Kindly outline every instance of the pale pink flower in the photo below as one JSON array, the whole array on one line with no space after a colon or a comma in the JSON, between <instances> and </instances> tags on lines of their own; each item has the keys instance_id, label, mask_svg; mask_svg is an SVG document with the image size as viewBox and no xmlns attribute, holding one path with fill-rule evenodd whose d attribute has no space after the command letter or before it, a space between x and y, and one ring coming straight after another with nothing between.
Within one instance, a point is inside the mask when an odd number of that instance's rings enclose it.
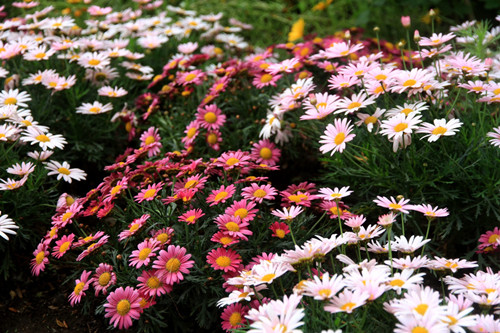
<instances>
[{"instance_id":1,"label":"pale pink flower","mask_svg":"<svg viewBox=\"0 0 500 333\"><path fill-rule=\"evenodd\" d=\"M323 139L318 142L324 144L320 147L320 151L324 154L331 151L331 155L338 151L338 152L342 153L346 146L346 142L351 141L356 135L351 133L353 129L353 125L351 123L346 117L342 119L335 119L333 124L328 124L324 133L320 138Z\"/></svg>"}]
</instances>

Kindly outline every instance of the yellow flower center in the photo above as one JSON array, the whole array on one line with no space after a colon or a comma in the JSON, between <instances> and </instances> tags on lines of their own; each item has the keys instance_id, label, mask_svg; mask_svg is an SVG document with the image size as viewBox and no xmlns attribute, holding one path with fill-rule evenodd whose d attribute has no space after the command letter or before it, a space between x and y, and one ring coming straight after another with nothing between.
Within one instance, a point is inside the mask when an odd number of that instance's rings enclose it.
<instances>
[{"instance_id":1,"label":"yellow flower center","mask_svg":"<svg viewBox=\"0 0 500 333\"><path fill-rule=\"evenodd\" d=\"M61 167L57 169L58 172L65 175L70 175L70 171L67 168Z\"/></svg>"},{"instance_id":2,"label":"yellow flower center","mask_svg":"<svg viewBox=\"0 0 500 333\"><path fill-rule=\"evenodd\" d=\"M217 115L213 112L207 112L204 116L204 120L208 123L212 124L216 122L217 120Z\"/></svg>"},{"instance_id":3,"label":"yellow flower center","mask_svg":"<svg viewBox=\"0 0 500 333\"><path fill-rule=\"evenodd\" d=\"M4 101L4 104L7 105L12 105L17 103L17 99L13 97L8 97L10 98L6 98Z\"/></svg>"},{"instance_id":4,"label":"yellow flower center","mask_svg":"<svg viewBox=\"0 0 500 333\"><path fill-rule=\"evenodd\" d=\"M228 196L228 192L224 191L223 191L219 193L215 196L214 201L216 202L221 200L227 197Z\"/></svg>"},{"instance_id":5,"label":"yellow flower center","mask_svg":"<svg viewBox=\"0 0 500 333\"><path fill-rule=\"evenodd\" d=\"M149 254L153 251L149 248L145 248L143 249L139 252L139 256L137 257L141 260L144 260L148 258Z\"/></svg>"},{"instance_id":6,"label":"yellow flower center","mask_svg":"<svg viewBox=\"0 0 500 333\"><path fill-rule=\"evenodd\" d=\"M38 53L34 56L34 57L38 59L41 59L45 57L46 55L46 53L42 52Z\"/></svg>"},{"instance_id":7,"label":"yellow flower center","mask_svg":"<svg viewBox=\"0 0 500 333\"><path fill-rule=\"evenodd\" d=\"M404 87L407 87L415 85L417 82L416 80L410 79L408 80L406 80L403 84Z\"/></svg>"},{"instance_id":8,"label":"yellow flower center","mask_svg":"<svg viewBox=\"0 0 500 333\"><path fill-rule=\"evenodd\" d=\"M197 129L194 127L193 127L189 129L187 133L187 137L189 138L193 138L196 133Z\"/></svg>"},{"instance_id":9,"label":"yellow flower center","mask_svg":"<svg viewBox=\"0 0 500 333\"><path fill-rule=\"evenodd\" d=\"M233 240L234 239L228 236L224 236L220 238L220 243L224 245L226 245L230 244Z\"/></svg>"},{"instance_id":10,"label":"yellow flower center","mask_svg":"<svg viewBox=\"0 0 500 333\"><path fill-rule=\"evenodd\" d=\"M226 161L226 165L231 166L232 166L240 161L239 159L232 157L230 158Z\"/></svg>"},{"instance_id":11,"label":"yellow flower center","mask_svg":"<svg viewBox=\"0 0 500 333\"><path fill-rule=\"evenodd\" d=\"M364 122L366 125L376 123L378 119L376 118L378 117L371 116L367 117L364 121Z\"/></svg>"},{"instance_id":12,"label":"yellow flower center","mask_svg":"<svg viewBox=\"0 0 500 333\"><path fill-rule=\"evenodd\" d=\"M276 274L272 273L270 273L265 275L260 279L265 282L269 282L276 277Z\"/></svg>"},{"instance_id":13,"label":"yellow flower center","mask_svg":"<svg viewBox=\"0 0 500 333\"><path fill-rule=\"evenodd\" d=\"M77 284L76 285L74 289L74 294L78 296L82 291L85 285L85 283L84 282L80 282Z\"/></svg>"},{"instance_id":14,"label":"yellow flower center","mask_svg":"<svg viewBox=\"0 0 500 333\"><path fill-rule=\"evenodd\" d=\"M332 206L329 210L332 214L337 215L341 215L343 212L343 210L335 206L333 208Z\"/></svg>"},{"instance_id":15,"label":"yellow flower center","mask_svg":"<svg viewBox=\"0 0 500 333\"><path fill-rule=\"evenodd\" d=\"M229 222L225 224L225 227L230 231L236 232L240 231L240 228L238 224L234 222Z\"/></svg>"},{"instance_id":16,"label":"yellow flower center","mask_svg":"<svg viewBox=\"0 0 500 333\"><path fill-rule=\"evenodd\" d=\"M393 203L391 203L388 205L390 209L392 209L397 210L402 208L402 205Z\"/></svg>"},{"instance_id":17,"label":"yellow flower center","mask_svg":"<svg viewBox=\"0 0 500 333\"><path fill-rule=\"evenodd\" d=\"M229 257L225 256L219 256L216 260L216 264L221 267L227 267L231 265L231 259Z\"/></svg>"},{"instance_id":18,"label":"yellow flower center","mask_svg":"<svg viewBox=\"0 0 500 333\"><path fill-rule=\"evenodd\" d=\"M242 319L242 317L240 313L238 312L234 312L230 315L229 319L229 323L230 323L232 327L236 327L237 326L241 323Z\"/></svg>"},{"instance_id":19,"label":"yellow flower center","mask_svg":"<svg viewBox=\"0 0 500 333\"><path fill-rule=\"evenodd\" d=\"M434 135L442 135L446 133L447 131L448 130L444 127L440 126L436 128L432 131L433 136Z\"/></svg>"},{"instance_id":20,"label":"yellow flower center","mask_svg":"<svg viewBox=\"0 0 500 333\"><path fill-rule=\"evenodd\" d=\"M73 216L73 213L71 212L65 212L67 213L63 214L62 219L63 222L65 222Z\"/></svg>"},{"instance_id":21,"label":"yellow flower center","mask_svg":"<svg viewBox=\"0 0 500 333\"><path fill-rule=\"evenodd\" d=\"M375 76L375 79L379 81L383 81L383 80L387 79L387 76L384 74L379 74Z\"/></svg>"},{"instance_id":22,"label":"yellow flower center","mask_svg":"<svg viewBox=\"0 0 500 333\"><path fill-rule=\"evenodd\" d=\"M117 185L113 187L110 192L111 195L115 195L121 190L122 186L123 185Z\"/></svg>"},{"instance_id":23,"label":"yellow flower center","mask_svg":"<svg viewBox=\"0 0 500 333\"><path fill-rule=\"evenodd\" d=\"M428 305L426 304L419 304L418 306L413 309L418 313L423 316L426 312L428 308Z\"/></svg>"},{"instance_id":24,"label":"yellow flower center","mask_svg":"<svg viewBox=\"0 0 500 333\"><path fill-rule=\"evenodd\" d=\"M334 143L337 145L339 145L343 143L345 139L345 133L341 132L337 134L334 139Z\"/></svg>"},{"instance_id":25,"label":"yellow flower center","mask_svg":"<svg viewBox=\"0 0 500 333\"><path fill-rule=\"evenodd\" d=\"M351 302L347 302L347 303L341 306L341 310L344 311L348 311L346 312L352 311L353 307L356 306L356 303Z\"/></svg>"},{"instance_id":26,"label":"yellow flower center","mask_svg":"<svg viewBox=\"0 0 500 333\"><path fill-rule=\"evenodd\" d=\"M492 234L488 239L488 243L490 243L490 244L498 242L499 238L500 240L500 235L496 234Z\"/></svg>"},{"instance_id":27,"label":"yellow flower center","mask_svg":"<svg viewBox=\"0 0 500 333\"><path fill-rule=\"evenodd\" d=\"M122 299L124 300L119 301L116 307L116 309L119 315L121 316L125 316L130 311L131 307L130 301L126 299Z\"/></svg>"},{"instance_id":28,"label":"yellow flower center","mask_svg":"<svg viewBox=\"0 0 500 333\"><path fill-rule=\"evenodd\" d=\"M292 195L288 196L288 199L291 201L298 203L308 199L308 196L304 194L298 194L296 195Z\"/></svg>"},{"instance_id":29,"label":"yellow flower center","mask_svg":"<svg viewBox=\"0 0 500 333\"><path fill-rule=\"evenodd\" d=\"M340 52L341 57L342 56L345 56L349 54L349 50L347 50Z\"/></svg>"},{"instance_id":30,"label":"yellow flower center","mask_svg":"<svg viewBox=\"0 0 500 333\"><path fill-rule=\"evenodd\" d=\"M49 137L44 134L41 134L37 136L36 135L35 139L41 142L48 142L50 141Z\"/></svg>"},{"instance_id":31,"label":"yellow flower center","mask_svg":"<svg viewBox=\"0 0 500 333\"><path fill-rule=\"evenodd\" d=\"M264 147L260 149L259 155L262 159L267 160L271 159L272 155L272 151L271 149L267 147Z\"/></svg>"},{"instance_id":32,"label":"yellow flower center","mask_svg":"<svg viewBox=\"0 0 500 333\"><path fill-rule=\"evenodd\" d=\"M465 71L470 71L473 69L469 66L462 66L461 69Z\"/></svg>"},{"instance_id":33,"label":"yellow flower center","mask_svg":"<svg viewBox=\"0 0 500 333\"><path fill-rule=\"evenodd\" d=\"M283 239L285 236L285 231L282 229L276 229L275 232L275 234L278 238Z\"/></svg>"},{"instance_id":34,"label":"yellow flower center","mask_svg":"<svg viewBox=\"0 0 500 333\"><path fill-rule=\"evenodd\" d=\"M458 264L453 262L447 262L445 265L445 267L452 269L454 269L458 267Z\"/></svg>"},{"instance_id":35,"label":"yellow flower center","mask_svg":"<svg viewBox=\"0 0 500 333\"><path fill-rule=\"evenodd\" d=\"M156 289L160 287L161 284L159 278L155 276L151 276L147 281L146 283L148 287L152 289Z\"/></svg>"},{"instance_id":36,"label":"yellow flower center","mask_svg":"<svg viewBox=\"0 0 500 333\"><path fill-rule=\"evenodd\" d=\"M96 66L100 64L101 62L100 60L96 59L92 59L88 61L88 65L92 66Z\"/></svg>"},{"instance_id":37,"label":"yellow flower center","mask_svg":"<svg viewBox=\"0 0 500 333\"><path fill-rule=\"evenodd\" d=\"M331 289L323 289L319 290L318 294L323 297L327 298L329 297L331 293Z\"/></svg>"},{"instance_id":38,"label":"yellow flower center","mask_svg":"<svg viewBox=\"0 0 500 333\"><path fill-rule=\"evenodd\" d=\"M195 221L196 217L195 215L192 215L187 218L186 219L187 222L189 222L193 223Z\"/></svg>"},{"instance_id":39,"label":"yellow flower center","mask_svg":"<svg viewBox=\"0 0 500 333\"><path fill-rule=\"evenodd\" d=\"M402 287L404 285L404 281L400 279L396 279L392 280L389 284L392 286L398 287Z\"/></svg>"},{"instance_id":40,"label":"yellow flower center","mask_svg":"<svg viewBox=\"0 0 500 333\"><path fill-rule=\"evenodd\" d=\"M130 232L133 233L138 230L140 225L137 223L136 223L132 225L129 229Z\"/></svg>"},{"instance_id":41,"label":"yellow flower center","mask_svg":"<svg viewBox=\"0 0 500 333\"><path fill-rule=\"evenodd\" d=\"M154 136L148 136L145 141L145 144L148 145L153 143L157 141L155 140Z\"/></svg>"},{"instance_id":42,"label":"yellow flower center","mask_svg":"<svg viewBox=\"0 0 500 333\"><path fill-rule=\"evenodd\" d=\"M179 269L181 265L181 263L179 259L175 258L170 258L165 265L166 270L170 272L177 272Z\"/></svg>"},{"instance_id":43,"label":"yellow flower center","mask_svg":"<svg viewBox=\"0 0 500 333\"><path fill-rule=\"evenodd\" d=\"M394 127L394 131L399 132L404 131L407 127L408 129L408 124L406 123L400 123Z\"/></svg>"},{"instance_id":44,"label":"yellow flower center","mask_svg":"<svg viewBox=\"0 0 500 333\"><path fill-rule=\"evenodd\" d=\"M417 326L412 329L411 333L427 333L429 332L425 327Z\"/></svg>"},{"instance_id":45,"label":"yellow flower center","mask_svg":"<svg viewBox=\"0 0 500 333\"><path fill-rule=\"evenodd\" d=\"M108 285L109 281L111 280L111 276L110 272L104 272L99 276L98 281L99 285L103 287L107 285Z\"/></svg>"},{"instance_id":46,"label":"yellow flower center","mask_svg":"<svg viewBox=\"0 0 500 333\"><path fill-rule=\"evenodd\" d=\"M217 135L213 133L211 133L207 136L207 140L208 144L212 145L216 143L217 141Z\"/></svg>"},{"instance_id":47,"label":"yellow flower center","mask_svg":"<svg viewBox=\"0 0 500 333\"><path fill-rule=\"evenodd\" d=\"M357 108L361 106L362 104L358 102L353 102L349 104L347 108L348 109L350 110L351 109Z\"/></svg>"},{"instance_id":48,"label":"yellow flower center","mask_svg":"<svg viewBox=\"0 0 500 333\"><path fill-rule=\"evenodd\" d=\"M68 241L66 242L65 242L61 245L59 249L59 253L65 253L68 249L71 243Z\"/></svg>"},{"instance_id":49,"label":"yellow flower center","mask_svg":"<svg viewBox=\"0 0 500 333\"><path fill-rule=\"evenodd\" d=\"M239 208L241 209L236 210L234 214L234 216L241 217L239 218L244 219L247 215L248 217L248 210L244 208Z\"/></svg>"},{"instance_id":50,"label":"yellow flower center","mask_svg":"<svg viewBox=\"0 0 500 333\"><path fill-rule=\"evenodd\" d=\"M407 117L408 115L409 114L415 110L409 108L405 108L401 110L400 113L404 113Z\"/></svg>"},{"instance_id":51,"label":"yellow flower center","mask_svg":"<svg viewBox=\"0 0 500 333\"><path fill-rule=\"evenodd\" d=\"M154 197L156 194L156 189L153 188L148 190L144 193L144 199L146 199Z\"/></svg>"},{"instance_id":52,"label":"yellow flower center","mask_svg":"<svg viewBox=\"0 0 500 333\"><path fill-rule=\"evenodd\" d=\"M265 197L267 194L267 192L261 189L257 189L253 194L254 197L261 198Z\"/></svg>"},{"instance_id":53,"label":"yellow flower center","mask_svg":"<svg viewBox=\"0 0 500 333\"><path fill-rule=\"evenodd\" d=\"M160 234L156 237L156 240L160 241L159 242L163 244L168 241L169 237L167 233L162 233Z\"/></svg>"},{"instance_id":54,"label":"yellow flower center","mask_svg":"<svg viewBox=\"0 0 500 333\"><path fill-rule=\"evenodd\" d=\"M45 255L44 251L40 251L36 256L36 262L39 266L42 263L45 257Z\"/></svg>"},{"instance_id":55,"label":"yellow flower center","mask_svg":"<svg viewBox=\"0 0 500 333\"><path fill-rule=\"evenodd\" d=\"M262 75L260 79L261 83L267 83L271 81L273 77L271 77L273 76L269 74L266 74Z\"/></svg>"},{"instance_id":56,"label":"yellow flower center","mask_svg":"<svg viewBox=\"0 0 500 333\"><path fill-rule=\"evenodd\" d=\"M192 73L187 75L186 74L185 81L188 82L189 82L193 80L196 76L197 75Z\"/></svg>"}]
</instances>

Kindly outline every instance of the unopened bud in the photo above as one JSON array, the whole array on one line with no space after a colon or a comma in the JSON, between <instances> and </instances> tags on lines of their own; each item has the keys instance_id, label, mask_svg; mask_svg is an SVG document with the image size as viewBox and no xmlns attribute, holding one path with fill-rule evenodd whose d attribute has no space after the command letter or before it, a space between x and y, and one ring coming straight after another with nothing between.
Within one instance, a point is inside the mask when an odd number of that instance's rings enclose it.
<instances>
[{"instance_id":1,"label":"unopened bud","mask_svg":"<svg viewBox=\"0 0 500 333\"><path fill-rule=\"evenodd\" d=\"M344 34L344 35L346 39L350 39L351 37L350 31L348 30L346 30Z\"/></svg>"},{"instance_id":2,"label":"unopened bud","mask_svg":"<svg viewBox=\"0 0 500 333\"><path fill-rule=\"evenodd\" d=\"M377 26L376 25L373 29L374 32L379 32L380 30L381 29Z\"/></svg>"},{"instance_id":3,"label":"unopened bud","mask_svg":"<svg viewBox=\"0 0 500 333\"><path fill-rule=\"evenodd\" d=\"M411 21L410 16L401 16L401 22L403 26L403 27L407 28L410 27L411 23Z\"/></svg>"},{"instance_id":4,"label":"unopened bud","mask_svg":"<svg viewBox=\"0 0 500 333\"><path fill-rule=\"evenodd\" d=\"M421 40L421 37L418 30L415 30L414 33L414 41L417 42Z\"/></svg>"},{"instance_id":5,"label":"unopened bud","mask_svg":"<svg viewBox=\"0 0 500 333\"><path fill-rule=\"evenodd\" d=\"M432 17L436 16L436 11L435 13L434 9L430 9L429 12L429 16Z\"/></svg>"}]
</instances>

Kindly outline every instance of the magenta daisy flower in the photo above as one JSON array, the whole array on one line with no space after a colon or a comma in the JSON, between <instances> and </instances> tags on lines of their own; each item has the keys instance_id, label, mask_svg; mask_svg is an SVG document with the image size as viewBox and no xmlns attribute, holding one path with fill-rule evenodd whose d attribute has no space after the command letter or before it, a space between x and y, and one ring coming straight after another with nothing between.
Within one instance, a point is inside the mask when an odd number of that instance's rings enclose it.
<instances>
[{"instance_id":1,"label":"magenta daisy flower","mask_svg":"<svg viewBox=\"0 0 500 333\"><path fill-rule=\"evenodd\" d=\"M268 73L260 73L255 76L252 82L252 83L256 88L260 89L266 86L273 85L271 86L276 86L276 82L283 76L281 75L272 75Z\"/></svg>"},{"instance_id":2,"label":"magenta daisy flower","mask_svg":"<svg viewBox=\"0 0 500 333\"><path fill-rule=\"evenodd\" d=\"M250 153L251 155L258 164L262 163L269 166L273 166L278 163L281 155L280 149L276 148L275 144L266 139L253 144L253 147Z\"/></svg>"},{"instance_id":3,"label":"magenta daisy flower","mask_svg":"<svg viewBox=\"0 0 500 333\"><path fill-rule=\"evenodd\" d=\"M226 122L226 117L221 111L215 104L206 105L204 108L198 108L197 116L197 120L202 128L209 130L217 130Z\"/></svg>"},{"instance_id":4,"label":"magenta daisy flower","mask_svg":"<svg viewBox=\"0 0 500 333\"><path fill-rule=\"evenodd\" d=\"M235 185L232 184L226 187L223 185L217 190L213 190L211 194L207 197L206 202L211 204L209 205L211 206L216 205L220 203L224 203L227 200L232 197L235 192L236 188Z\"/></svg>"},{"instance_id":5,"label":"magenta daisy flower","mask_svg":"<svg viewBox=\"0 0 500 333\"><path fill-rule=\"evenodd\" d=\"M150 201L154 200L156 196L161 189L163 185L163 182L161 182L157 184L150 184L146 189L142 189L141 192L134 197L137 202L140 203L143 201Z\"/></svg>"},{"instance_id":6,"label":"magenta daisy flower","mask_svg":"<svg viewBox=\"0 0 500 333\"><path fill-rule=\"evenodd\" d=\"M174 229L170 227L166 227L156 231L154 230L151 231L151 234L155 240L156 240L160 243L160 247L162 248L166 245L170 244L173 236L174 234Z\"/></svg>"},{"instance_id":7,"label":"magenta daisy flower","mask_svg":"<svg viewBox=\"0 0 500 333\"><path fill-rule=\"evenodd\" d=\"M410 212L407 210L412 208L412 205L408 205L409 199L406 199L402 198L398 201L396 201L391 195L390 200L388 198L380 196L377 196L377 199L373 200L378 206L390 209L391 210L404 213L407 214Z\"/></svg>"},{"instance_id":8,"label":"magenta daisy flower","mask_svg":"<svg viewBox=\"0 0 500 333\"><path fill-rule=\"evenodd\" d=\"M299 191L295 193L290 193L284 190L281 194L284 199L285 203L281 205L288 205L293 204L308 207L312 206L311 205L311 200L317 199L319 197L315 195L311 195L310 193L306 192Z\"/></svg>"},{"instance_id":9,"label":"magenta daisy flower","mask_svg":"<svg viewBox=\"0 0 500 333\"><path fill-rule=\"evenodd\" d=\"M40 243L37 248L33 253L33 254L35 258L31 260L31 265L30 263L32 274L33 275L38 276L40 272L44 270L45 268L45 264L49 263L48 256L49 256L48 245L44 243Z\"/></svg>"},{"instance_id":10,"label":"magenta daisy flower","mask_svg":"<svg viewBox=\"0 0 500 333\"><path fill-rule=\"evenodd\" d=\"M237 243L240 242L241 239L237 237L229 235L229 233L224 231L219 231L213 235L211 239L212 242L220 243L224 248Z\"/></svg>"},{"instance_id":11,"label":"magenta daisy flower","mask_svg":"<svg viewBox=\"0 0 500 333\"><path fill-rule=\"evenodd\" d=\"M151 157L156 155L159 153L162 146L161 141L160 143L161 138L158 132L159 131L157 128L151 127L145 132L143 133L142 134L140 138L141 144L141 148L142 148L148 152L148 157Z\"/></svg>"},{"instance_id":12,"label":"magenta daisy flower","mask_svg":"<svg viewBox=\"0 0 500 333\"><path fill-rule=\"evenodd\" d=\"M74 306L75 304L80 302L82 296L85 296L85 292L88 288L89 285L91 281L89 281L89 277L92 273L92 271L86 271L84 270L81 275L80 279L75 280L75 284L74 291L70 294L69 299L71 306Z\"/></svg>"},{"instance_id":13,"label":"magenta daisy flower","mask_svg":"<svg viewBox=\"0 0 500 333\"><path fill-rule=\"evenodd\" d=\"M218 248L211 250L207 256L207 262L211 265L214 270L222 270L225 272L232 271L236 271L239 266L241 262L241 256L235 251L231 249Z\"/></svg>"},{"instance_id":14,"label":"magenta daisy flower","mask_svg":"<svg viewBox=\"0 0 500 333\"><path fill-rule=\"evenodd\" d=\"M150 264L151 258L156 256L156 251L159 250L160 242L154 239L146 239L138 245L138 250L134 250L129 258L129 265L134 267L139 268L143 265L146 266Z\"/></svg>"},{"instance_id":15,"label":"magenta daisy flower","mask_svg":"<svg viewBox=\"0 0 500 333\"><path fill-rule=\"evenodd\" d=\"M104 306L106 312L105 317L107 318L111 317L110 322L112 324L120 329L126 329L132 326L132 319L139 319L141 309L139 292L134 288L127 286L124 290L123 287L118 288L107 297L107 302Z\"/></svg>"},{"instance_id":16,"label":"magenta daisy flower","mask_svg":"<svg viewBox=\"0 0 500 333\"><path fill-rule=\"evenodd\" d=\"M141 275L137 279L140 283L138 284L139 292L144 295L150 297L160 296L164 294L168 293L172 291L172 285L165 284L156 274L156 270L144 270Z\"/></svg>"},{"instance_id":17,"label":"magenta daisy flower","mask_svg":"<svg viewBox=\"0 0 500 333\"><path fill-rule=\"evenodd\" d=\"M287 224L283 222L274 222L270 227L269 229L272 231L272 237L276 237L282 239L284 238L286 234L291 233Z\"/></svg>"},{"instance_id":18,"label":"magenta daisy flower","mask_svg":"<svg viewBox=\"0 0 500 333\"><path fill-rule=\"evenodd\" d=\"M105 296L107 293L107 289L111 286L116 284L117 279L116 275L113 271L113 266L105 263L100 263L95 273L92 278L92 283L95 290L95 296L97 297L101 291Z\"/></svg>"},{"instance_id":19,"label":"magenta daisy flower","mask_svg":"<svg viewBox=\"0 0 500 333\"><path fill-rule=\"evenodd\" d=\"M178 83L184 86L188 85L189 84L193 84L197 85L201 83L205 77L205 75L202 70L196 70L192 71L186 72L181 72L178 76Z\"/></svg>"},{"instance_id":20,"label":"magenta daisy flower","mask_svg":"<svg viewBox=\"0 0 500 333\"><path fill-rule=\"evenodd\" d=\"M102 237L96 242L92 243L77 257L76 261L80 261L93 252L108 242L109 235L106 235Z\"/></svg>"},{"instance_id":21,"label":"magenta daisy flower","mask_svg":"<svg viewBox=\"0 0 500 333\"><path fill-rule=\"evenodd\" d=\"M496 250L500 245L500 229L496 226L492 231L488 231L484 234L482 234L478 240L481 244L479 244L478 249L479 249L481 253L487 249Z\"/></svg>"},{"instance_id":22,"label":"magenta daisy flower","mask_svg":"<svg viewBox=\"0 0 500 333\"><path fill-rule=\"evenodd\" d=\"M260 203L265 199L270 200L274 199L277 192L275 188L268 184L266 185L258 185L253 182L250 186L243 188L241 192L243 197L248 200L254 201Z\"/></svg>"},{"instance_id":23,"label":"magenta daisy flower","mask_svg":"<svg viewBox=\"0 0 500 333\"><path fill-rule=\"evenodd\" d=\"M225 308L220 318L222 319L222 329L228 332L234 329L240 328L244 326L247 322L245 317L249 310L248 306L243 305L239 303L235 303L230 305Z\"/></svg>"},{"instance_id":24,"label":"magenta daisy flower","mask_svg":"<svg viewBox=\"0 0 500 333\"><path fill-rule=\"evenodd\" d=\"M202 211L201 209L192 209L183 214L184 215L179 216L178 220L182 222L186 222L188 224L193 224L201 217L205 215Z\"/></svg>"},{"instance_id":25,"label":"magenta daisy flower","mask_svg":"<svg viewBox=\"0 0 500 333\"><path fill-rule=\"evenodd\" d=\"M423 204L419 205L412 205L409 209L420 212L420 213L424 214L424 216L431 218L441 217L445 217L449 215L447 208L443 208L441 209L437 207L433 207L430 205L426 204Z\"/></svg>"},{"instance_id":26,"label":"magenta daisy flower","mask_svg":"<svg viewBox=\"0 0 500 333\"><path fill-rule=\"evenodd\" d=\"M186 135L181 141L186 146L190 146L194 141L198 135L200 126L199 122L196 119L188 124L184 132Z\"/></svg>"},{"instance_id":27,"label":"magenta daisy flower","mask_svg":"<svg viewBox=\"0 0 500 333\"><path fill-rule=\"evenodd\" d=\"M253 234L248 228L249 223L241 221L239 217L232 216L230 215L224 214L218 216L215 220L216 224L218 225L220 230L230 235L231 236L247 240L247 235L250 236Z\"/></svg>"},{"instance_id":28,"label":"magenta daisy flower","mask_svg":"<svg viewBox=\"0 0 500 333\"><path fill-rule=\"evenodd\" d=\"M334 125L328 124L324 133L325 135L321 136L321 140L318 142L324 144L320 147L320 151L324 154L331 151L331 155L338 151L338 152L342 153L346 146L346 142L351 141L356 135L351 133L353 126L350 121L345 118L343 119L334 119Z\"/></svg>"},{"instance_id":29,"label":"magenta daisy flower","mask_svg":"<svg viewBox=\"0 0 500 333\"><path fill-rule=\"evenodd\" d=\"M190 268L194 265L194 261L188 259L192 256L186 253L186 249L179 246L170 245L165 252L165 250L161 250L157 258L153 264L153 268L158 269L158 277L165 283L171 285L184 279L183 274L188 274Z\"/></svg>"},{"instance_id":30,"label":"magenta daisy flower","mask_svg":"<svg viewBox=\"0 0 500 333\"><path fill-rule=\"evenodd\" d=\"M253 208L257 205L251 201L248 202L244 199L239 201L235 201L230 207L226 208L225 213L226 214L238 217L242 220L240 221L248 222L252 221L256 215L258 209Z\"/></svg>"},{"instance_id":31,"label":"magenta daisy flower","mask_svg":"<svg viewBox=\"0 0 500 333\"><path fill-rule=\"evenodd\" d=\"M75 235L73 234L68 235L70 236L66 235L62 236L60 240L56 241L56 245L53 250L52 255L56 258L60 258L70 249L73 242Z\"/></svg>"},{"instance_id":32,"label":"magenta daisy flower","mask_svg":"<svg viewBox=\"0 0 500 333\"><path fill-rule=\"evenodd\" d=\"M138 232L138 230L142 228L146 223L150 216L149 214L144 214L139 218L135 219L128 225L128 229L123 231L119 234L119 240L121 241L132 236Z\"/></svg>"},{"instance_id":33,"label":"magenta daisy flower","mask_svg":"<svg viewBox=\"0 0 500 333\"><path fill-rule=\"evenodd\" d=\"M190 176L184 180L176 182L174 186L174 190L185 189L194 189L199 190L203 189L208 177L202 177L202 174L197 174L193 176Z\"/></svg>"},{"instance_id":34,"label":"magenta daisy flower","mask_svg":"<svg viewBox=\"0 0 500 333\"><path fill-rule=\"evenodd\" d=\"M214 164L220 166L224 168L224 170L229 170L233 169L237 167L243 167L249 165L251 158L247 152L243 152L239 150L237 151L231 151L223 153L217 160Z\"/></svg>"}]
</instances>

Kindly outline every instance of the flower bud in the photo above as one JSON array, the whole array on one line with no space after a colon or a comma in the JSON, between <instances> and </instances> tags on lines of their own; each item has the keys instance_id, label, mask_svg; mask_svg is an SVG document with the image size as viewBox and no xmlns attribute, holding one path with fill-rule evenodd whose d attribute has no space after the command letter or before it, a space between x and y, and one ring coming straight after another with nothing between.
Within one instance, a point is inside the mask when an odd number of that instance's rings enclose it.
<instances>
[{"instance_id":1,"label":"flower bud","mask_svg":"<svg viewBox=\"0 0 500 333\"><path fill-rule=\"evenodd\" d=\"M414 33L414 40L415 42L419 42L421 38L418 30L415 30Z\"/></svg>"},{"instance_id":2,"label":"flower bud","mask_svg":"<svg viewBox=\"0 0 500 333\"><path fill-rule=\"evenodd\" d=\"M411 21L410 16L401 16L401 22L403 26L403 27L407 28L410 27L411 23Z\"/></svg>"},{"instance_id":3,"label":"flower bud","mask_svg":"<svg viewBox=\"0 0 500 333\"><path fill-rule=\"evenodd\" d=\"M436 12L432 9L430 9L429 12L429 16L432 17L436 16Z\"/></svg>"}]
</instances>

